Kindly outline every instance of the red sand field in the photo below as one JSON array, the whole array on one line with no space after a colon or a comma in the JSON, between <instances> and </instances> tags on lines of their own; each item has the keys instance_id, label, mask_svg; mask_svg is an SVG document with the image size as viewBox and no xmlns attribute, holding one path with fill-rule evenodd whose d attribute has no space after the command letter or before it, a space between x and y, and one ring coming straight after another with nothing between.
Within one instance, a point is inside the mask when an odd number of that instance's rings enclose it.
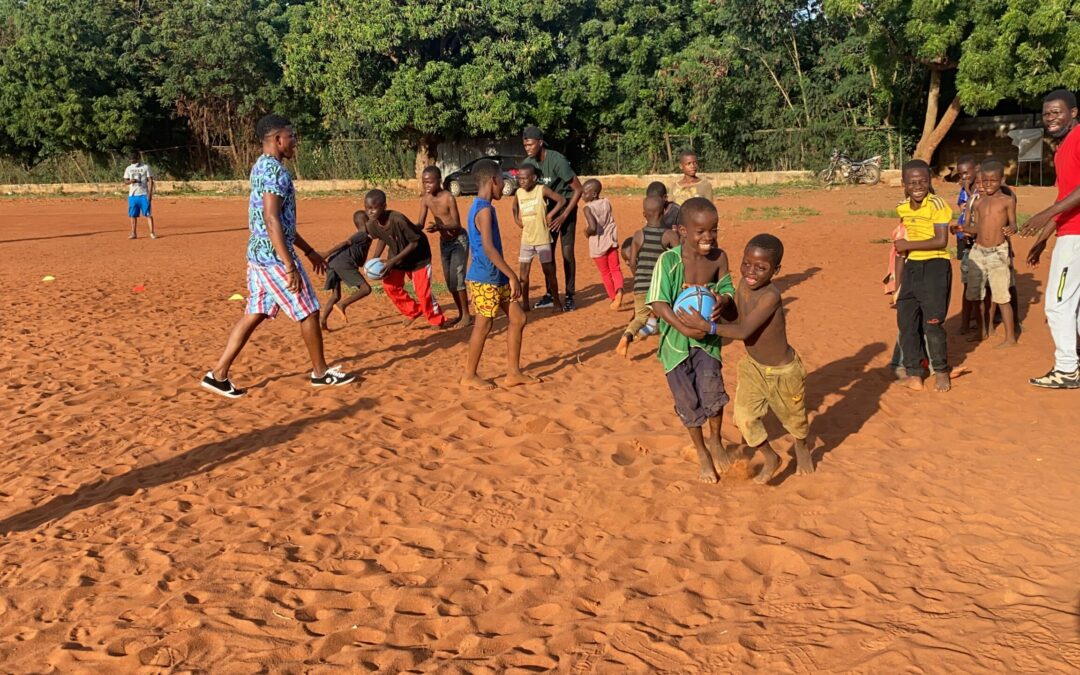
<instances>
[{"instance_id":1,"label":"red sand field","mask_svg":"<svg viewBox=\"0 0 1080 675\"><path fill-rule=\"evenodd\" d=\"M790 462L769 487L748 480L758 461L741 462L716 486L701 485L650 341L637 346L629 363L611 353L629 313L609 310L583 240L579 247L580 312L562 317L535 311L526 332L523 362L544 384L486 394L458 388L466 333L403 329L387 298L374 296L351 309L351 324L326 338L328 359L363 376L360 385L326 392L306 385L308 362L296 326L284 319L262 326L234 369L234 379L252 393L232 403L197 387L243 307L228 296L244 290L245 198L159 198L154 205L162 238L127 241L124 201L117 199L0 200L2 366L0 492L0 661L4 672L541 672L927 672L1075 672L1080 666L1080 518L1076 488L1080 392L1040 392L1025 383L1051 366L1052 348L1040 306L1045 270L1019 269L1025 327L1020 346L1008 352L951 338L951 360L967 369L947 395L897 389L884 371L897 329L879 282L893 219L874 214L897 203L899 189L879 187L720 198L722 245L734 256L760 230L780 235L788 248L781 275L791 338L809 368L808 401L819 466L813 477L794 477ZM300 199L301 231L320 248L346 238L356 197ZM614 197L622 236L640 226L640 199ZM489 377L503 373L505 334L495 336L481 369ZM1052 201L1051 189L1022 189L1019 211L1032 214ZM741 345L725 346L725 376L732 393ZM799 218L761 210L770 206L819 211ZM507 249L516 253L517 230L505 226ZM391 203L415 217L418 202ZM955 335L958 283L948 327ZM728 418L724 435L740 440Z\"/></svg>"}]
</instances>

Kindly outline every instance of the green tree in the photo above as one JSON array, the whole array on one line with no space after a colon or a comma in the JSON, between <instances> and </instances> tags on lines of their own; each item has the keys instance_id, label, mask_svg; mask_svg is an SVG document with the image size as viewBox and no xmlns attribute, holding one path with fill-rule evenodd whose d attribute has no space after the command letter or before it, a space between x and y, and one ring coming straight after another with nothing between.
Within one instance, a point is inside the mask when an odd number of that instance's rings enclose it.
<instances>
[{"instance_id":1,"label":"green tree","mask_svg":"<svg viewBox=\"0 0 1080 675\"><path fill-rule=\"evenodd\" d=\"M454 0L438 3L421 0L323 0L312 5L304 21L296 25L286 41L286 83L318 97L328 130L369 133L386 138L406 138L417 146L417 170L435 160L438 143L447 138L510 132L530 120L554 125L570 116L576 98L553 68L562 35L563 20L582 2L538 3L522 0Z\"/></svg>"},{"instance_id":2,"label":"green tree","mask_svg":"<svg viewBox=\"0 0 1080 675\"><path fill-rule=\"evenodd\" d=\"M214 146L227 147L227 158L235 170L241 170L250 164L257 149L254 139L254 126L259 117L273 110L294 116L294 123L305 125L312 118L311 101L307 105L282 81L283 39L288 31L290 17L303 10L302 4L280 0L173 0L159 6L151 24L149 41L140 52L148 83L161 106L187 125L206 165L211 164Z\"/></svg>"},{"instance_id":3,"label":"green tree","mask_svg":"<svg viewBox=\"0 0 1080 675\"><path fill-rule=\"evenodd\" d=\"M962 110L972 113L992 108L1005 98L1031 102L1053 86L1080 86L1080 8L1071 0L991 0L981 3L942 2L937 0L826 0L825 8L835 16L849 17L870 43L878 45L873 56L880 65L891 66L899 59L918 66L925 71L925 113L915 157L929 161ZM940 112L943 90L955 90L944 111Z\"/></svg>"},{"instance_id":4,"label":"green tree","mask_svg":"<svg viewBox=\"0 0 1080 675\"><path fill-rule=\"evenodd\" d=\"M139 137L151 121L141 75L131 55L141 35L143 19L139 4L106 0L40 0L36 2L0 0L0 77L0 143L5 151L29 164L51 154L77 149L96 150L123 148Z\"/></svg>"}]
</instances>

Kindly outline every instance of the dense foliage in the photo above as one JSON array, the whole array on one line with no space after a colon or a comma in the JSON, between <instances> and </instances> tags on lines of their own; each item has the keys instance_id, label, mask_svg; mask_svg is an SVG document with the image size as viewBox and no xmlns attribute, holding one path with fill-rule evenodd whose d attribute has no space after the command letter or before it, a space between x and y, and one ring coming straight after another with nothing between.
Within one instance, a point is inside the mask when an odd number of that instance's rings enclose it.
<instances>
[{"instance_id":1,"label":"dense foliage","mask_svg":"<svg viewBox=\"0 0 1080 675\"><path fill-rule=\"evenodd\" d=\"M1073 0L988 0L982 4L937 0L475 0L107 0L0 0L0 154L28 166L69 151L111 152L181 146L198 169L218 162L242 167L251 157L253 120L271 109L292 115L305 139L366 138L418 148L417 164L427 163L444 139L516 135L526 123L537 123L578 162L597 165L612 151L630 171L670 170L673 151L690 142L701 150L708 168L767 168L804 163L837 143L865 151L882 150L882 128L899 130L919 155L929 157L958 114L992 110L1004 100L1032 107L1046 90L1059 86L1080 87L1080 3Z\"/></svg>"}]
</instances>

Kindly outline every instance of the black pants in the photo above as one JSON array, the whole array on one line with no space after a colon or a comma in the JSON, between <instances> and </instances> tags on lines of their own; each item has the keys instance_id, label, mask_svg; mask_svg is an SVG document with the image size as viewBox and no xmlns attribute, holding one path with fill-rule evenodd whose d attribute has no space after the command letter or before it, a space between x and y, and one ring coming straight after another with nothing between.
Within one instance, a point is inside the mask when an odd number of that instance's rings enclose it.
<instances>
[{"instance_id":1,"label":"black pants","mask_svg":"<svg viewBox=\"0 0 1080 675\"><path fill-rule=\"evenodd\" d=\"M950 260L938 258L924 261L907 261L904 266L900 292L897 302L897 321L900 337L899 343L905 368L909 376L919 376L922 372L920 361L923 350L922 340L924 336L931 369L935 373L949 372L947 356L947 340L944 324L948 309L952 275Z\"/></svg>"},{"instance_id":2,"label":"black pants","mask_svg":"<svg viewBox=\"0 0 1080 675\"><path fill-rule=\"evenodd\" d=\"M565 283L564 287L566 296L574 296L576 289L576 265L575 252L577 210L576 207L568 216L559 230L552 233L552 247L561 239L561 245Z\"/></svg>"}]
</instances>

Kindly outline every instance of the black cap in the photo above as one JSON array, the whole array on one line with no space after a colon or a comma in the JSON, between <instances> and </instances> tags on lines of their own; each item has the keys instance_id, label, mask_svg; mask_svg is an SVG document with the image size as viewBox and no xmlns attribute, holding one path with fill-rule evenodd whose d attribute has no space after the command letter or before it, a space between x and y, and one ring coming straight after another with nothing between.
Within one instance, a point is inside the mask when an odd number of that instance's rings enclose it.
<instances>
[{"instance_id":1,"label":"black cap","mask_svg":"<svg viewBox=\"0 0 1080 675\"><path fill-rule=\"evenodd\" d=\"M543 133L539 127L535 126L527 126L523 132L523 139L530 140L537 140L542 141L544 140Z\"/></svg>"}]
</instances>

